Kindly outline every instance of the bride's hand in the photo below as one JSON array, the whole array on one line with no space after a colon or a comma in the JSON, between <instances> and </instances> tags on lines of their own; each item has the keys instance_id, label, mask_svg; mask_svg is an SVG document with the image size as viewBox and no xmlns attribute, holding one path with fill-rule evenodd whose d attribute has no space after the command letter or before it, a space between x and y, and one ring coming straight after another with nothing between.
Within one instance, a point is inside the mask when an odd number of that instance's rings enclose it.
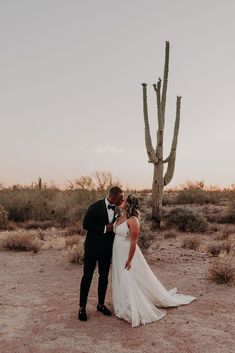
<instances>
[{"instance_id":1,"label":"bride's hand","mask_svg":"<svg viewBox=\"0 0 235 353\"><path fill-rule=\"evenodd\" d=\"M125 265L125 269L130 270L131 268L131 261L127 261Z\"/></svg>"}]
</instances>

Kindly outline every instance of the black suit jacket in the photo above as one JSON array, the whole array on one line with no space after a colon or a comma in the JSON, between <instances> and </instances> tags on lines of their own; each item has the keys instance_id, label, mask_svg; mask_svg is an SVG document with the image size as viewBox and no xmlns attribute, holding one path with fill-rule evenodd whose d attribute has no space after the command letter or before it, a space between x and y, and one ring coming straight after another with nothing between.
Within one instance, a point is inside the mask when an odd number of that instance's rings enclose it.
<instances>
[{"instance_id":1,"label":"black suit jacket","mask_svg":"<svg viewBox=\"0 0 235 353\"><path fill-rule=\"evenodd\" d=\"M104 228L109 222L108 213L106 208L105 199L97 201L93 204L89 206L83 221L83 228L87 230L87 233L84 245L85 255L96 256L103 252L108 256L112 256L112 247L114 239L114 232L108 232L104 233ZM114 217L113 221L116 219Z\"/></svg>"}]
</instances>

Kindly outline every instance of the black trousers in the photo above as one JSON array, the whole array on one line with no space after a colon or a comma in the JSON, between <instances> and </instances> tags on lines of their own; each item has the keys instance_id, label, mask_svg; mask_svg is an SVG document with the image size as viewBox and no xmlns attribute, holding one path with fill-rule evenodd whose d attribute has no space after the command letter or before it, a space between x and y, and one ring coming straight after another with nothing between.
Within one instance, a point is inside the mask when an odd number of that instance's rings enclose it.
<instances>
[{"instance_id":1,"label":"black trousers","mask_svg":"<svg viewBox=\"0 0 235 353\"><path fill-rule=\"evenodd\" d=\"M112 254L112 250L105 248L100 254L96 255L92 255L85 252L84 259L84 269L83 276L81 280L80 289L80 307L86 307L89 291L93 276L94 271L98 261L98 270L99 274L98 285L98 304L104 304L106 292L108 284L108 278Z\"/></svg>"}]
</instances>

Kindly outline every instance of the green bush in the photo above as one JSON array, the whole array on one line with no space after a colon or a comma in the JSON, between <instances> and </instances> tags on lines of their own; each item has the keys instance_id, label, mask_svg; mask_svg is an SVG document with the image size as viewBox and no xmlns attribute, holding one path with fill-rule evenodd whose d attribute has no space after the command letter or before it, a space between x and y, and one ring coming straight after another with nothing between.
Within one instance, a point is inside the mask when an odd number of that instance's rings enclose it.
<instances>
[{"instance_id":1,"label":"green bush","mask_svg":"<svg viewBox=\"0 0 235 353\"><path fill-rule=\"evenodd\" d=\"M203 232L207 230L208 228L208 224L205 218L200 214L199 214L188 208L175 208L173 209L172 209L167 217L166 222L167 226L171 226L178 227L176 228L180 231L189 232Z\"/></svg>"}]
</instances>

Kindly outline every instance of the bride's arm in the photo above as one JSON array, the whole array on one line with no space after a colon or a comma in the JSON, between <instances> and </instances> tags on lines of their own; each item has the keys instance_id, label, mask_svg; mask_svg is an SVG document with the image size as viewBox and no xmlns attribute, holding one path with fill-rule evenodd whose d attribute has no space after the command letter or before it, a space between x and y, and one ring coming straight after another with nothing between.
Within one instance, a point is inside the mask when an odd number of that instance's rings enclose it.
<instances>
[{"instance_id":1,"label":"bride's arm","mask_svg":"<svg viewBox=\"0 0 235 353\"><path fill-rule=\"evenodd\" d=\"M125 267L128 271L131 267L131 262L135 252L137 240L139 236L139 221L137 217L132 217L127 221L130 231L130 245L128 258L125 265Z\"/></svg>"}]
</instances>

